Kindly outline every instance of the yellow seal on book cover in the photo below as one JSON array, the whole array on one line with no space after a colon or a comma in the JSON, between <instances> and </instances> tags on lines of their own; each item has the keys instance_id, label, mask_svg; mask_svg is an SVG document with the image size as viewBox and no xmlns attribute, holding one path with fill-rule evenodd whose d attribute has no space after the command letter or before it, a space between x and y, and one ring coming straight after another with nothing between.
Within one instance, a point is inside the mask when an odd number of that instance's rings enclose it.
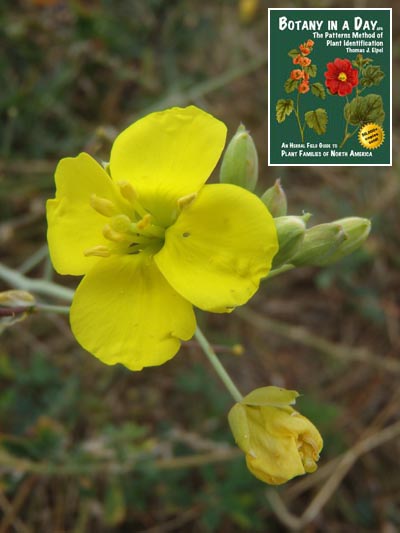
<instances>
[{"instance_id":1,"label":"yellow seal on book cover","mask_svg":"<svg viewBox=\"0 0 400 533\"><path fill-rule=\"evenodd\" d=\"M360 130L358 134L358 138L360 143L364 148L369 149L375 149L381 146L384 141L385 134L383 128L379 125L375 123L366 123Z\"/></svg>"}]
</instances>

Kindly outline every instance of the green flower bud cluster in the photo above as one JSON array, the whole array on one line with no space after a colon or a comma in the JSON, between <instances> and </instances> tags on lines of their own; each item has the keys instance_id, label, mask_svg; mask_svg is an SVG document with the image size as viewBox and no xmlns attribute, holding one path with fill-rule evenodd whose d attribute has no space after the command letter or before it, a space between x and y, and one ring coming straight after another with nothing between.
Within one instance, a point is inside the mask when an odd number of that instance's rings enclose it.
<instances>
[{"instance_id":1,"label":"green flower bud cluster","mask_svg":"<svg viewBox=\"0 0 400 533\"><path fill-rule=\"evenodd\" d=\"M312 214L305 213L301 216L287 216L287 198L279 179L269 188L261 195L261 199L274 218L279 244L279 250L273 259L271 275L279 269L287 270L291 268L305 266L327 266L350 254L362 246L370 233L371 223L368 219L357 217L349 217L307 228L307 223ZM223 158L220 174L220 182L238 185L251 191L255 189L258 179L258 159L256 147L251 136L242 123L228 145Z\"/></svg>"},{"instance_id":2,"label":"green flower bud cluster","mask_svg":"<svg viewBox=\"0 0 400 533\"><path fill-rule=\"evenodd\" d=\"M360 248L370 234L371 224L368 219L357 217L350 217L341 219L328 223L319 224L306 229L306 223L310 216L307 212L302 217L288 216L275 218L276 226L280 248L273 261L273 268L279 268L287 263L294 267L309 266L326 266L332 264Z\"/></svg>"}]
</instances>

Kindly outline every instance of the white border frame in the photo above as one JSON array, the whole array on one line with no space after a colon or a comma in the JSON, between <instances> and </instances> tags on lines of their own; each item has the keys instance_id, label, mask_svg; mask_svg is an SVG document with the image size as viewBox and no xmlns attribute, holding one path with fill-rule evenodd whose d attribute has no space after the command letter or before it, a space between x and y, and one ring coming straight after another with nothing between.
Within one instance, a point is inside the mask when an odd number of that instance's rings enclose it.
<instances>
[{"instance_id":1,"label":"white border frame","mask_svg":"<svg viewBox=\"0 0 400 533\"><path fill-rule=\"evenodd\" d=\"M392 8L387 7L383 8L294 8L280 7L278 8L268 8L268 166L273 167L300 166L332 166L330 167L343 166L347 167L354 166L387 167L392 165L392 95L393 89L392 66ZM284 10L292 12L309 11L321 11L325 10L334 11L370 11L389 11L390 25L390 106L389 126L390 132L390 163L373 164L363 163L335 163L324 164L319 162L315 163L271 163L270 138L271 112L270 87L270 59L271 43L270 20L270 11L282 11Z\"/></svg>"}]
</instances>

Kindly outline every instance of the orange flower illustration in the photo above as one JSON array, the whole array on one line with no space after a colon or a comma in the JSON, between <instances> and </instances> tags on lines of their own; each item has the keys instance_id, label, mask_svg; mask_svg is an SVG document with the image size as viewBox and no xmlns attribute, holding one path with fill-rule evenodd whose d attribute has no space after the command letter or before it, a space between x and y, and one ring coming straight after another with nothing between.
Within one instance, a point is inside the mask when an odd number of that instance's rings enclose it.
<instances>
[{"instance_id":1,"label":"orange flower illustration","mask_svg":"<svg viewBox=\"0 0 400 533\"><path fill-rule=\"evenodd\" d=\"M303 94L307 93L310 89L309 82L304 80L299 84L298 89L299 93Z\"/></svg>"},{"instance_id":2,"label":"orange flower illustration","mask_svg":"<svg viewBox=\"0 0 400 533\"><path fill-rule=\"evenodd\" d=\"M293 80L299 80L304 78L305 73L303 70L299 69L293 69L290 74L290 78Z\"/></svg>"}]
</instances>

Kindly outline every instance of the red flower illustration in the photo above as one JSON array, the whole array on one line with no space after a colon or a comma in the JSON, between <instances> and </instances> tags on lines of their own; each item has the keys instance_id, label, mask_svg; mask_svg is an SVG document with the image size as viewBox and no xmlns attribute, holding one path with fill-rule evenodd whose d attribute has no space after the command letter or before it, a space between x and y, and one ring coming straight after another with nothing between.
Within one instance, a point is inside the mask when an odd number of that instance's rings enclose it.
<instances>
[{"instance_id":1,"label":"red flower illustration","mask_svg":"<svg viewBox=\"0 0 400 533\"><path fill-rule=\"evenodd\" d=\"M345 96L351 93L353 89L358 83L358 70L352 67L351 62L347 59L336 58L334 61L327 64L327 70L324 74L326 79L325 84L331 94L337 94L340 96Z\"/></svg>"}]
</instances>

